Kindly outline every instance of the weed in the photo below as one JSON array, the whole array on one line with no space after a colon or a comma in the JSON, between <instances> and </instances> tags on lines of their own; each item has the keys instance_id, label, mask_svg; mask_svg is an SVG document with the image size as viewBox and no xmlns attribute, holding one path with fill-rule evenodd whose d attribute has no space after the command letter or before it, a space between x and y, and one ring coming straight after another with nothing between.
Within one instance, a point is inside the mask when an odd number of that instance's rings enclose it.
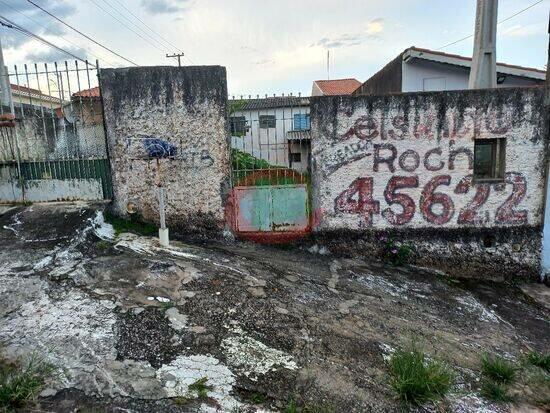
<instances>
[{"instance_id":1,"label":"weed","mask_svg":"<svg viewBox=\"0 0 550 413\"><path fill-rule=\"evenodd\" d=\"M97 242L96 241L95 245L97 249L105 251L106 250L110 248L110 243L104 240L101 240Z\"/></svg>"},{"instance_id":2,"label":"weed","mask_svg":"<svg viewBox=\"0 0 550 413\"><path fill-rule=\"evenodd\" d=\"M42 390L48 377L52 374L54 370L52 366L36 356L32 356L27 362L18 361L14 363L9 363L4 360L0 359L0 410L5 410L9 411L14 409L23 407L29 402L33 400Z\"/></svg>"},{"instance_id":3,"label":"weed","mask_svg":"<svg viewBox=\"0 0 550 413\"><path fill-rule=\"evenodd\" d=\"M178 406L180 407L185 406L190 403L193 399L187 397L181 396L180 396L172 399L173 403Z\"/></svg>"},{"instance_id":4,"label":"weed","mask_svg":"<svg viewBox=\"0 0 550 413\"><path fill-rule=\"evenodd\" d=\"M389 365L391 377L391 385L404 402L418 405L431 400L435 400L445 395L453 384L454 379L454 375L450 369L444 364L435 360L427 360L423 351L419 349L413 344L409 348L396 350L389 361Z\"/></svg>"},{"instance_id":5,"label":"weed","mask_svg":"<svg viewBox=\"0 0 550 413\"><path fill-rule=\"evenodd\" d=\"M511 384L515 379L517 367L512 363L499 356L486 354L482 355L482 371L485 377L491 379L497 383L504 384Z\"/></svg>"},{"instance_id":6,"label":"weed","mask_svg":"<svg viewBox=\"0 0 550 413\"><path fill-rule=\"evenodd\" d=\"M174 302L170 301L168 302L160 302L160 307L164 309L165 310L167 310L175 306Z\"/></svg>"},{"instance_id":7,"label":"weed","mask_svg":"<svg viewBox=\"0 0 550 413\"><path fill-rule=\"evenodd\" d=\"M207 376L200 379L189 385L188 386L189 391L194 392L196 392L198 398L203 399L208 397L208 391L212 390L214 386L208 385L206 384L208 380Z\"/></svg>"},{"instance_id":8,"label":"weed","mask_svg":"<svg viewBox=\"0 0 550 413\"><path fill-rule=\"evenodd\" d=\"M111 224L115 231L116 236L124 232L129 232L134 233L138 235L149 236L155 235L158 230L156 226L152 224L143 222L138 218L132 218L131 220L127 220L113 215L109 213L105 213L105 221Z\"/></svg>"},{"instance_id":9,"label":"weed","mask_svg":"<svg viewBox=\"0 0 550 413\"><path fill-rule=\"evenodd\" d=\"M527 362L532 365L541 368L547 372L550 373L550 353L541 354L541 353L535 351L531 352L527 355Z\"/></svg>"},{"instance_id":10,"label":"weed","mask_svg":"<svg viewBox=\"0 0 550 413\"><path fill-rule=\"evenodd\" d=\"M410 257L412 253L412 247L406 244L396 242L394 238L390 236L384 235L380 236L379 240L384 243L381 253L384 260L396 266L401 266L408 262Z\"/></svg>"},{"instance_id":11,"label":"weed","mask_svg":"<svg viewBox=\"0 0 550 413\"><path fill-rule=\"evenodd\" d=\"M481 386L481 395L490 400L502 402L507 402L512 401L512 397L508 393L508 386L502 383L498 383L492 380L488 379L483 379Z\"/></svg>"},{"instance_id":12,"label":"weed","mask_svg":"<svg viewBox=\"0 0 550 413\"><path fill-rule=\"evenodd\" d=\"M296 402L293 400L291 400L287 406L284 411L284 413L297 413L299 412L298 409Z\"/></svg>"}]
</instances>

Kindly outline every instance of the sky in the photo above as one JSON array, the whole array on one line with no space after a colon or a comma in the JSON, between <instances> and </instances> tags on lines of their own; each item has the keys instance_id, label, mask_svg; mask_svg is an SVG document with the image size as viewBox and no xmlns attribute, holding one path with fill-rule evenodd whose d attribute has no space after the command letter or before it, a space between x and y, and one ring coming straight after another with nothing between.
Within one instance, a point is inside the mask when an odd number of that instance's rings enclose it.
<instances>
[{"instance_id":1,"label":"sky","mask_svg":"<svg viewBox=\"0 0 550 413\"><path fill-rule=\"evenodd\" d=\"M354 77L363 82L409 46L437 49L474 32L476 0L217 0L32 0L37 4L118 54L139 65L177 65L177 60L164 57L167 53L184 52L183 65L221 65L227 68L229 95L299 94L310 95L313 80L327 79L327 49L330 53L330 79ZM497 61L544 69L547 61L549 0L544 1L499 25L497 37ZM101 67L125 67L131 64L79 35L38 9L26 0L0 0L0 15L76 55L94 61L98 59ZM11 67L28 63L61 61L73 58L3 26L0 33L6 64ZM499 0L499 22L534 3L538 0ZM473 47L472 38L441 49L445 52L471 56Z\"/></svg>"}]
</instances>

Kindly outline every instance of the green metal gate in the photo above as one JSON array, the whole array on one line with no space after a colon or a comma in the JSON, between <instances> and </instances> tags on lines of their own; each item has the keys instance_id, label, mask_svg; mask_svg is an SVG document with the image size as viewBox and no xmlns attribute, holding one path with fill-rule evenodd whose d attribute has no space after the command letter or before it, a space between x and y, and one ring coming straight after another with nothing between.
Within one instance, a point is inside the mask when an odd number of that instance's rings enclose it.
<instances>
[{"instance_id":1,"label":"green metal gate","mask_svg":"<svg viewBox=\"0 0 550 413\"><path fill-rule=\"evenodd\" d=\"M251 99L230 99L230 121L232 145L232 210L228 215L231 225L237 236L263 242L280 242L305 235L310 231L309 134L309 99L298 96L282 96Z\"/></svg>"}]
</instances>

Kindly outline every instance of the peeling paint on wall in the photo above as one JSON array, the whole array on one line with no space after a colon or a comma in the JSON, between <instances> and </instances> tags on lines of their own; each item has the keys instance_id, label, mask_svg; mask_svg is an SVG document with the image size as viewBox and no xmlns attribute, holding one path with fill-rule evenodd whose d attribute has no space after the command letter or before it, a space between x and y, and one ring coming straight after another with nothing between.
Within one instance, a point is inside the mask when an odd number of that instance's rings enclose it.
<instances>
[{"instance_id":1,"label":"peeling paint on wall","mask_svg":"<svg viewBox=\"0 0 550 413\"><path fill-rule=\"evenodd\" d=\"M314 223L317 232L348 230L361 232L383 230L421 233L423 229L444 230L433 236L443 241L450 230L458 231L524 227L533 228L533 236L537 236L543 217L544 170L546 162L542 132L542 89L531 88L493 91L470 91L423 93L376 97L321 97L312 100L312 146L315 218ZM474 140L506 139L505 179L499 182L476 183L473 178L474 158ZM537 266L535 259L525 265Z\"/></svg>"},{"instance_id":2,"label":"peeling paint on wall","mask_svg":"<svg viewBox=\"0 0 550 413\"><path fill-rule=\"evenodd\" d=\"M213 66L209 67L159 67L120 69L106 69L101 71L101 81L112 169L116 212L125 215L127 202L133 201L140 213L147 221L158 222L158 185L164 186L166 197L166 211L167 223L174 228L196 229L201 227L222 228L224 220L223 201L229 183L229 142L227 123L227 91L225 68Z\"/></svg>"}]
</instances>

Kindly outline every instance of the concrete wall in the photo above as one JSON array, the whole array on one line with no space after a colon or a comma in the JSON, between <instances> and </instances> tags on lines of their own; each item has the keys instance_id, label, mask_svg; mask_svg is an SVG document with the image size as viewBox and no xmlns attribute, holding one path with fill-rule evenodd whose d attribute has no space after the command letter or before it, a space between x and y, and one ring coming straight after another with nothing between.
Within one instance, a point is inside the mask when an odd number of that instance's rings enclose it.
<instances>
[{"instance_id":1,"label":"concrete wall","mask_svg":"<svg viewBox=\"0 0 550 413\"><path fill-rule=\"evenodd\" d=\"M542 88L422 93L377 97L321 97L312 99L312 136L314 225L319 237L341 252L376 255L381 247L377 237L381 232L393 234L399 240L414 246L416 262L423 265L435 265L461 275L506 275L538 278L540 268L541 228L543 213L544 173L546 161L542 131ZM506 138L506 178L504 183L472 183L474 139Z\"/></svg>"},{"instance_id":2,"label":"concrete wall","mask_svg":"<svg viewBox=\"0 0 550 413\"><path fill-rule=\"evenodd\" d=\"M114 210L121 215L125 215L127 203L132 200L145 220L158 223L158 183L166 188L166 204L167 222L174 230L189 231L199 228L219 229L223 227L223 198L228 189L229 175L229 138L227 120L227 88L225 68L217 66L199 67L147 67L101 70L100 76L114 189ZM157 160L149 158L145 145L145 139L157 138L177 148L171 157Z\"/></svg>"}]
</instances>

